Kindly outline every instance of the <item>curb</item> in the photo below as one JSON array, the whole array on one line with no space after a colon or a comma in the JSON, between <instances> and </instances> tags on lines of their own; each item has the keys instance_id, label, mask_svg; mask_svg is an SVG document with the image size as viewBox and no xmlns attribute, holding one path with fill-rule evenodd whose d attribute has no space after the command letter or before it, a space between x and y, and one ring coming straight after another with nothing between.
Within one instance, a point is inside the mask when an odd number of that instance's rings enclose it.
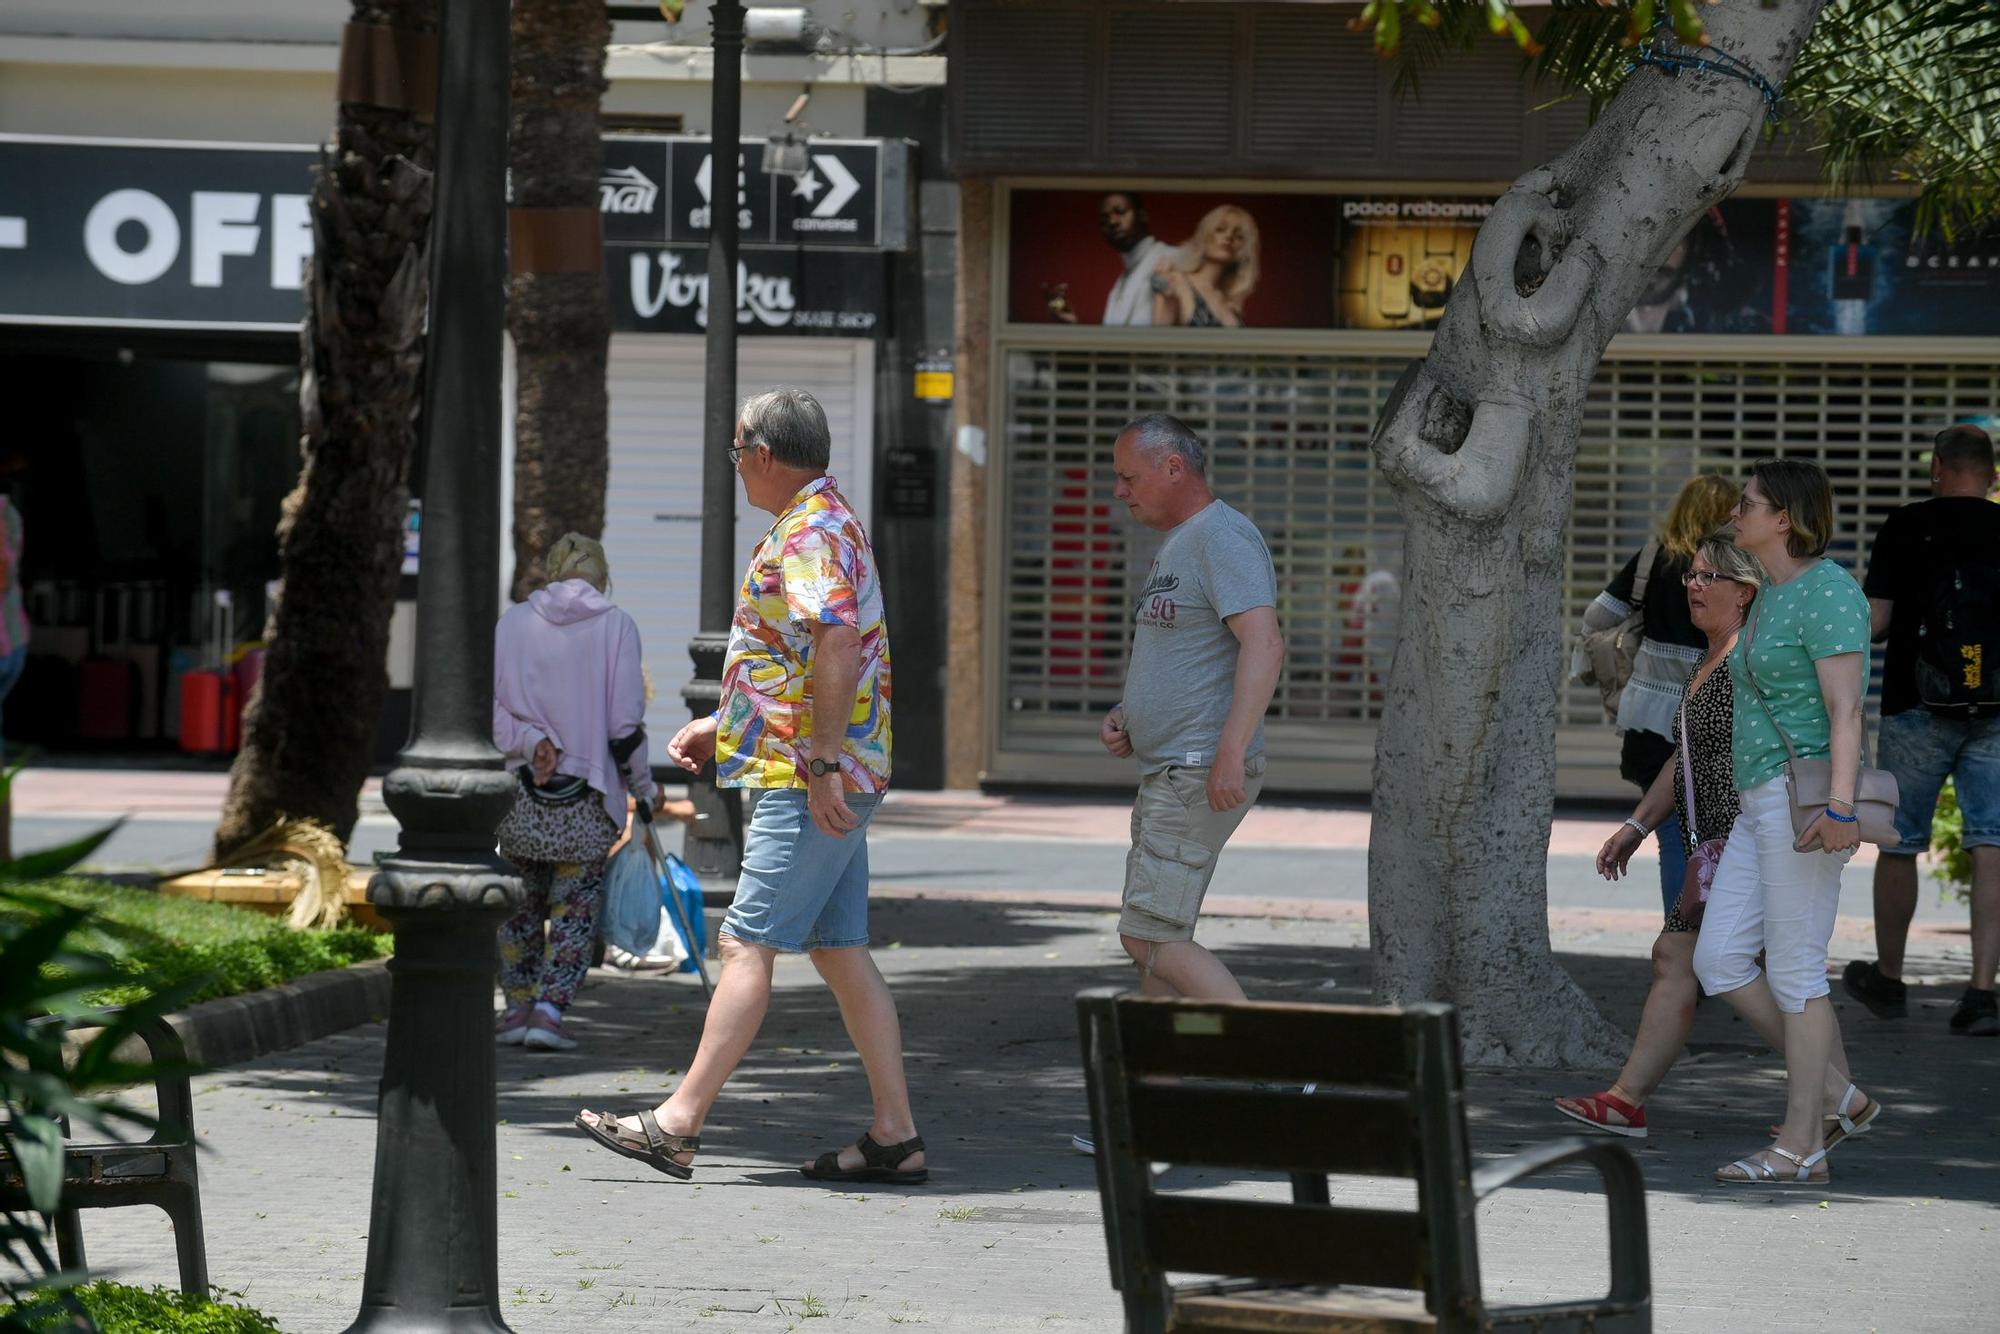
<instances>
[{"instance_id":1,"label":"curb","mask_svg":"<svg viewBox=\"0 0 2000 1334\"><path fill-rule=\"evenodd\" d=\"M208 1070L250 1062L388 1016L391 982L385 958L314 973L258 991L201 1002L166 1017L185 1045L191 1063ZM87 1041L92 1030L73 1030L70 1042ZM143 1050L133 1041L133 1059L143 1057Z\"/></svg>"}]
</instances>

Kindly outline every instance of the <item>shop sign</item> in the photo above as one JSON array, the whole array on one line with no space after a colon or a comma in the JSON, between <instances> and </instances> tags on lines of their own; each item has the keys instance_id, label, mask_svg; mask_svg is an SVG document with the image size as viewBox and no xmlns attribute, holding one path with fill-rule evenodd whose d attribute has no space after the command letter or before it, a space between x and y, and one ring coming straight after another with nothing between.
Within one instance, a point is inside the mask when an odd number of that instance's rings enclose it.
<instances>
[{"instance_id":1,"label":"shop sign","mask_svg":"<svg viewBox=\"0 0 2000 1334\"><path fill-rule=\"evenodd\" d=\"M312 250L309 197L313 148L196 146L72 140L0 135L0 322L294 330L300 318L302 269Z\"/></svg>"},{"instance_id":2,"label":"shop sign","mask_svg":"<svg viewBox=\"0 0 2000 1334\"><path fill-rule=\"evenodd\" d=\"M131 142L0 135L0 323L291 331L302 317L302 275L314 246L309 213L314 147ZM744 246L739 273L739 324L743 332L872 337L886 325L886 281L879 239L901 241L907 226L878 207L883 198L904 198L905 144L813 141L817 187L778 205L749 187L738 200L768 237L814 219L781 249ZM706 156L686 140L606 139L607 168L600 182L607 284L618 329L693 332L706 327L706 246L665 244L667 209L675 199L701 201ZM667 173L665 152L677 144L685 178ZM753 185L769 186L773 180L755 171ZM855 222L852 232L830 227L843 219ZM761 149L745 151L753 165Z\"/></svg>"},{"instance_id":3,"label":"shop sign","mask_svg":"<svg viewBox=\"0 0 2000 1334\"><path fill-rule=\"evenodd\" d=\"M1494 202L1483 197L1129 191L1113 187L1090 190L1022 190L1011 195L1008 318L1018 324L1072 323L1122 327L1193 326L1226 340L1230 328L1421 330L1434 328L1470 262L1472 243ZM1707 210L1655 274L1624 324L1627 333L2000 336L2000 233L1948 243L1919 236L1910 199L1734 199Z\"/></svg>"},{"instance_id":4,"label":"shop sign","mask_svg":"<svg viewBox=\"0 0 2000 1334\"><path fill-rule=\"evenodd\" d=\"M763 139L742 140L735 171L734 199L741 242L746 246L898 250L908 246L908 144L894 140L808 140L806 173L799 176L766 174L762 169ZM704 137L608 135L599 192L607 246L706 243L714 210L729 191L726 181L719 180L709 141Z\"/></svg>"},{"instance_id":5,"label":"shop sign","mask_svg":"<svg viewBox=\"0 0 2000 1334\"><path fill-rule=\"evenodd\" d=\"M804 252L800 250L744 250L739 255L736 320L741 333L795 334L843 337L872 337L886 325L884 258L875 252ZM710 316L706 247L621 248L606 251L614 329L627 332L691 333L706 330Z\"/></svg>"}]
</instances>

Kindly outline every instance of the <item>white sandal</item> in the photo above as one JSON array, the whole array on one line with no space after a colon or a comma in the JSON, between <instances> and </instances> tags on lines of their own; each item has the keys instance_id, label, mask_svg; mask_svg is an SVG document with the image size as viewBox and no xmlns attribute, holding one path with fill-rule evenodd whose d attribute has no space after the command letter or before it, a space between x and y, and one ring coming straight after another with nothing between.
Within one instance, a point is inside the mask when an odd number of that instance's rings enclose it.
<instances>
[{"instance_id":1,"label":"white sandal","mask_svg":"<svg viewBox=\"0 0 2000 1334\"><path fill-rule=\"evenodd\" d=\"M1826 1185L1830 1180L1830 1173L1812 1174L1812 1169L1823 1162L1827 1152L1825 1147L1805 1157L1774 1144L1758 1155L1737 1161L1716 1171L1715 1180L1727 1184L1751 1184L1785 1186L1806 1185ZM1770 1166L1764 1154L1777 1154L1796 1166L1795 1176ZM1728 1175L1733 1169L1741 1175Z\"/></svg>"},{"instance_id":2,"label":"white sandal","mask_svg":"<svg viewBox=\"0 0 2000 1334\"><path fill-rule=\"evenodd\" d=\"M1850 1081L1840 1100L1835 1115L1827 1119L1835 1124L1828 1125L1825 1136L1825 1147L1829 1150L1848 1139L1864 1134L1871 1130L1882 1109L1880 1101L1864 1098L1865 1106L1858 1117L1849 1115L1847 1110L1850 1099L1859 1093L1857 1086Z\"/></svg>"}]
</instances>

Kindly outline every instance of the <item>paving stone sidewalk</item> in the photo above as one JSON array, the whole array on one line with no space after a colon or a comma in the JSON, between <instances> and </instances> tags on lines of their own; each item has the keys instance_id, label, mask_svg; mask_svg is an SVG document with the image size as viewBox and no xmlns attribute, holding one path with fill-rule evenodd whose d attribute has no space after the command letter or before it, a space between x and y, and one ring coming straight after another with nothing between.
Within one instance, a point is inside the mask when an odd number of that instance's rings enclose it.
<instances>
[{"instance_id":1,"label":"paving stone sidewalk","mask_svg":"<svg viewBox=\"0 0 2000 1334\"><path fill-rule=\"evenodd\" d=\"M596 975L573 1010L585 1046L563 1056L500 1052L501 1303L512 1329L530 1331L831 1329L1118 1330L1090 1162L1067 1145L1085 1119L1071 998L1078 989L1121 977L1114 916L1098 908L936 899L879 901L873 928L905 1022L911 1078L935 1176L926 1188L831 1190L798 1177L794 1165L864 1128L866 1083L810 964L784 960L765 1033L708 1125L695 1184L677 1183L595 1148L568 1126L576 1108L643 1106L692 1054L702 1003L691 980ZM1943 1021L1957 988L1938 983L1913 991L1912 1017L1894 1025L1840 1000L1854 1067L1888 1107L1879 1130L1836 1153L1831 1191L1787 1192L1712 1184L1712 1168L1764 1142L1758 1129L1781 1114L1781 1070L1720 1003L1703 1004L1691 1053L1653 1104L1654 1138L1637 1144L1648 1185L1658 1329L1669 1331L1914 1331L1994 1328L2000 1304L2000 1042L1947 1037ZM212 1148L202 1167L212 1276L299 1334L343 1330L358 1309L383 1030L367 1027L197 1081L196 1124ZM1533 1301L1600 1291L1608 1278L1602 1200L1582 1173L1502 1193L1479 1211L1487 1292L1498 1301ZM1362 1000L1369 960L1360 920L1217 918L1203 930L1259 998ZM1479 1156L1500 1155L1567 1132L1546 1099L1603 1087L1591 1073L1475 1074L1472 1141ZM1558 927L1557 945L1584 986L1629 1029L1646 986L1645 934ZM130 1281L173 1281L165 1220L136 1208L85 1217L92 1259ZM1181 1170L1167 1179L1180 1188L1274 1196L1282 1183ZM1964 938L1929 944L1917 972L1964 977ZM1340 1183L1344 1199L1384 1206L1413 1200L1407 1183Z\"/></svg>"}]
</instances>

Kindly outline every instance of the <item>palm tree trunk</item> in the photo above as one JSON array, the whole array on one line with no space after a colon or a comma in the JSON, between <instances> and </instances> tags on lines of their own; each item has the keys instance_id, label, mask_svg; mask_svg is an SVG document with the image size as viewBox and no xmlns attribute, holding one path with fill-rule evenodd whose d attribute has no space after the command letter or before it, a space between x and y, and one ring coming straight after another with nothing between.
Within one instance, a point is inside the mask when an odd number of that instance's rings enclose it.
<instances>
[{"instance_id":1,"label":"palm tree trunk","mask_svg":"<svg viewBox=\"0 0 2000 1334\"><path fill-rule=\"evenodd\" d=\"M1615 1067L1625 1044L1554 958L1547 926L1547 851L1553 808L1563 538L1585 397L1603 353L1658 265L1704 210L1734 190L1763 131L1764 102L1748 82L1641 69L1572 150L1514 183L1480 230L1468 275L1454 290L1428 358L1411 365L1390 399L1373 444L1378 462L1397 490L1407 529L1403 618L1377 746L1369 870L1369 915L1377 995L1385 1001L1440 1000L1457 1004L1470 1062ZM1742 1L1702 11L1712 41L1781 86L1825 0Z\"/></svg>"},{"instance_id":2,"label":"palm tree trunk","mask_svg":"<svg viewBox=\"0 0 2000 1334\"><path fill-rule=\"evenodd\" d=\"M408 476L416 435L428 269L434 131L410 110L341 101L334 138L315 169L312 199L315 250L308 275L301 338L302 476L284 503L278 530L283 584L266 626L265 669L246 711L243 749L236 759L214 850L220 858L285 817L323 822L344 844L352 832L387 683L386 658L409 498ZM436 33L440 0L354 0L352 22L416 33Z\"/></svg>"},{"instance_id":3,"label":"palm tree trunk","mask_svg":"<svg viewBox=\"0 0 2000 1334\"><path fill-rule=\"evenodd\" d=\"M608 408L606 384L610 319L600 251L586 246L539 260L517 243L510 282L508 326L515 345L517 394L513 509L514 567L512 594L517 601L544 583L540 560L552 542L569 531L601 537L608 475ZM512 200L517 217L574 209L569 219L595 230L603 159L600 112L610 20L605 5L574 0L516 0L513 12Z\"/></svg>"}]
</instances>

